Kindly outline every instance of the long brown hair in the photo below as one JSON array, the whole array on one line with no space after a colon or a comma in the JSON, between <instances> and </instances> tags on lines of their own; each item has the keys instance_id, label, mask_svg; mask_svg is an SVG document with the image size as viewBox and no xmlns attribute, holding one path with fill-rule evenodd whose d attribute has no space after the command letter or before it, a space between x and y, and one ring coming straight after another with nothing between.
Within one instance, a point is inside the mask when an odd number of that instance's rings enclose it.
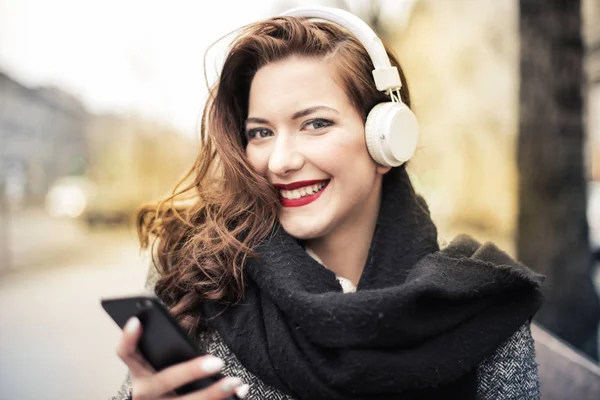
<instances>
[{"instance_id":1,"label":"long brown hair","mask_svg":"<svg viewBox=\"0 0 600 400\"><path fill-rule=\"evenodd\" d=\"M373 65L366 51L353 35L337 25L324 21L300 19L289 17L278 17L242 27L235 37L225 60L219 80L213 88L203 112L200 127L201 147L196 161L186 176L175 188L172 195L156 204L143 206L137 214L136 224L142 248L149 248L151 238L155 238L152 247L160 277L155 285L155 292L171 309L174 315L189 332L195 332L201 325L200 304L205 301L235 302L242 297L244 286L243 269L246 257L257 256L253 250L272 230L277 220L278 194L265 178L252 169L245 155L244 122L247 116L250 85L255 73L264 65L293 56L321 58L335 66L342 85L353 104L364 119L373 106L390 98L375 88L372 76ZM409 93L405 78L395 57L388 51L392 64L398 67L403 84L401 95L404 102L410 107Z\"/></svg>"}]
</instances>

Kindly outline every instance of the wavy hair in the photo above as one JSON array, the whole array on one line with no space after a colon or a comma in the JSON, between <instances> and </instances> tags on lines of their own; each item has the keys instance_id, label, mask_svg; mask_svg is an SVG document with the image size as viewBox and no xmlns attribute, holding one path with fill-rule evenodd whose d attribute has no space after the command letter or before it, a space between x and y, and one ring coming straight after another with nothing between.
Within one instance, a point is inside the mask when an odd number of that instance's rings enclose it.
<instances>
[{"instance_id":1,"label":"wavy hair","mask_svg":"<svg viewBox=\"0 0 600 400\"><path fill-rule=\"evenodd\" d=\"M176 318L189 333L195 332L203 326L200 305L205 301L237 302L244 292L244 266L246 258L258 256L254 250L259 243L266 238L276 225L279 204L277 191L265 178L253 170L245 154L244 122L247 117L250 86L255 73L264 65L293 56L319 58L331 63L336 69L340 83L354 106L364 119L372 108L380 102L389 101L389 97L376 89L372 76L373 64L366 51L357 39L345 29L327 21L289 17L277 17L248 25L237 31L223 65L219 79L211 91L203 112L200 127L201 147L193 166L175 188L170 196L158 203L143 206L136 215L136 225L142 249L152 247L153 260L160 275L154 289L158 297L167 304ZM395 57L388 51L391 63L399 69L403 86L400 94L404 102L410 107L408 87L403 72Z\"/></svg>"}]
</instances>

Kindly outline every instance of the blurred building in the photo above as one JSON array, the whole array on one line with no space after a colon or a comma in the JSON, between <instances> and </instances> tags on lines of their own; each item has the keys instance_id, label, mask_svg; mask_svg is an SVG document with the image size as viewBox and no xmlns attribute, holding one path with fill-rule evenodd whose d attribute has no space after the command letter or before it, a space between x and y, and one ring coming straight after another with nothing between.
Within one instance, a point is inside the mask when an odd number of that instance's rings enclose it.
<instances>
[{"instance_id":1,"label":"blurred building","mask_svg":"<svg viewBox=\"0 0 600 400\"><path fill-rule=\"evenodd\" d=\"M162 196L172 188L184 170L192 165L196 150L189 140L172 128L154 121L131 115L103 114L93 114L88 112L80 100L65 92L55 88L28 88L0 71L0 205L8 203L11 207L38 206L43 204L50 189L72 187L75 182L67 177L82 177L97 190L86 192L86 207L84 217L92 221L126 221L140 204ZM65 196L72 196L72 190L58 190ZM61 204L70 199L58 199Z\"/></svg>"},{"instance_id":2,"label":"blurred building","mask_svg":"<svg viewBox=\"0 0 600 400\"><path fill-rule=\"evenodd\" d=\"M0 196L14 206L33 205L41 204L48 189L56 179L66 175L75 175L84 173L87 165L87 149L85 135L85 128L88 118L88 113L82 103L74 97L58 89L49 87L29 88L15 81L0 71L0 185L2 189Z\"/></svg>"}]
</instances>

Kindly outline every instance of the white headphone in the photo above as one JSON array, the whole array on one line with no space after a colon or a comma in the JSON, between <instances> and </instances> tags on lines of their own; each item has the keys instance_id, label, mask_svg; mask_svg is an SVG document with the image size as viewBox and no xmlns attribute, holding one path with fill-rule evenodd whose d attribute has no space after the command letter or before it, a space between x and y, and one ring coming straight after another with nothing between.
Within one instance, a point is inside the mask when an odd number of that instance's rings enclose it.
<instances>
[{"instance_id":1,"label":"white headphone","mask_svg":"<svg viewBox=\"0 0 600 400\"><path fill-rule=\"evenodd\" d=\"M331 21L345 28L357 37L368 53L375 68L372 73L377 89L384 92L390 96L392 101L378 104L369 112L365 125L366 144L371 157L378 163L385 166L393 167L401 165L410 159L416 150L418 139L418 126L415 114L401 101L400 90L402 84L397 68L392 67L383 44L372 29L363 21L352 13L336 8L335 7L300 7L284 12L281 16L291 16L301 18L316 18Z\"/></svg>"}]
</instances>

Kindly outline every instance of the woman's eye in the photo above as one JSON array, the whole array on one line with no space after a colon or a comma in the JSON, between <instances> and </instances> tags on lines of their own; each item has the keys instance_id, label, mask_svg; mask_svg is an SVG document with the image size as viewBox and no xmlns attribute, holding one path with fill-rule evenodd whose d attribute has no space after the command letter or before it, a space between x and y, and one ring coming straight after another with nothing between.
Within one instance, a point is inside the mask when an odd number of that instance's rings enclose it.
<instances>
[{"instance_id":1,"label":"woman's eye","mask_svg":"<svg viewBox=\"0 0 600 400\"><path fill-rule=\"evenodd\" d=\"M263 128L255 128L247 131L246 135L248 139L248 140L256 138L264 138L268 137L272 135L272 133L269 129Z\"/></svg>"},{"instance_id":2,"label":"woman's eye","mask_svg":"<svg viewBox=\"0 0 600 400\"><path fill-rule=\"evenodd\" d=\"M309 121L304 124L304 127L308 127L309 129L316 130L324 128L333 125L333 121L328 120L318 118L320 119L314 119Z\"/></svg>"}]
</instances>

